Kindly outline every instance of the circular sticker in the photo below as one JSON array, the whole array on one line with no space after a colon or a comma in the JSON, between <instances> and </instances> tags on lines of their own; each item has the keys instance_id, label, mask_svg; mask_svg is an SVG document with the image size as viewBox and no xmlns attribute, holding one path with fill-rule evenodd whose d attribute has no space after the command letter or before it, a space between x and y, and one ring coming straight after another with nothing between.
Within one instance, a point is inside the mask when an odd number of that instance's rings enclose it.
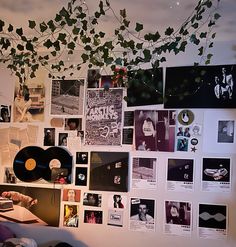
<instances>
[{"instance_id":1,"label":"circular sticker","mask_svg":"<svg viewBox=\"0 0 236 247\"><path fill-rule=\"evenodd\" d=\"M194 138L192 139L191 140L191 144L194 146L198 144L198 139Z\"/></svg>"},{"instance_id":2,"label":"circular sticker","mask_svg":"<svg viewBox=\"0 0 236 247\"><path fill-rule=\"evenodd\" d=\"M194 120L194 115L192 111L188 110L182 110L178 115L178 120L180 124L185 125L190 125Z\"/></svg>"}]
</instances>

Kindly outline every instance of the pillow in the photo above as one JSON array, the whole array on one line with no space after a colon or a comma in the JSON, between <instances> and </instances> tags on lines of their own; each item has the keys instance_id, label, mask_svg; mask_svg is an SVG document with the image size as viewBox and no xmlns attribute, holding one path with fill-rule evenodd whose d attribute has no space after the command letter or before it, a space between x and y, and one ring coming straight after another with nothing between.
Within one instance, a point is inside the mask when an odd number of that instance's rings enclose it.
<instances>
[{"instance_id":1,"label":"pillow","mask_svg":"<svg viewBox=\"0 0 236 247\"><path fill-rule=\"evenodd\" d=\"M4 247L14 247L16 246L19 247L17 246L21 247L19 246L26 247L37 247L37 244L34 239L27 238L23 238L24 237L20 238L10 238L4 241L3 245L1 246Z\"/></svg>"}]
</instances>

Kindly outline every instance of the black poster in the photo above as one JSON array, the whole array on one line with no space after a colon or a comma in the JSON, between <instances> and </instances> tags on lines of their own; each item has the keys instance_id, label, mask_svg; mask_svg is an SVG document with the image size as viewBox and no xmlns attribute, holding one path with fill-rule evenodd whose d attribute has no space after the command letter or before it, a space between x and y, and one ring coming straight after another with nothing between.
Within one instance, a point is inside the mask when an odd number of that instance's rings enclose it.
<instances>
[{"instance_id":1,"label":"black poster","mask_svg":"<svg viewBox=\"0 0 236 247\"><path fill-rule=\"evenodd\" d=\"M165 94L164 107L167 108L236 108L236 89L234 84L236 79L236 69L235 65L215 65L213 66L198 66L176 67L171 67L166 69L166 77Z\"/></svg>"}]
</instances>

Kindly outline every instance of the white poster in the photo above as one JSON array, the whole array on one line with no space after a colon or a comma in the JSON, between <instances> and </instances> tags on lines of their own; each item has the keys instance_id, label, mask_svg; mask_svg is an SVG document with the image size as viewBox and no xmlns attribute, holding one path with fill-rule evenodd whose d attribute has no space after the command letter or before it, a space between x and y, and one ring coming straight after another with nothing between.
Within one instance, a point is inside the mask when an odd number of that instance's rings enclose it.
<instances>
[{"instance_id":1,"label":"white poster","mask_svg":"<svg viewBox=\"0 0 236 247\"><path fill-rule=\"evenodd\" d=\"M203 158L202 165L202 189L203 191L212 192L230 192L231 190L231 165L230 158Z\"/></svg>"},{"instance_id":2,"label":"white poster","mask_svg":"<svg viewBox=\"0 0 236 247\"><path fill-rule=\"evenodd\" d=\"M236 153L236 144L235 127L236 111L228 109L223 110L206 110L204 116L203 150L205 152L209 152L215 153L217 149L217 153Z\"/></svg>"},{"instance_id":3,"label":"white poster","mask_svg":"<svg viewBox=\"0 0 236 247\"><path fill-rule=\"evenodd\" d=\"M185 236L191 236L192 230L192 206L190 202L170 201L165 201L165 218L164 229L164 233L172 235Z\"/></svg>"},{"instance_id":4,"label":"white poster","mask_svg":"<svg viewBox=\"0 0 236 247\"><path fill-rule=\"evenodd\" d=\"M225 205L205 204L199 204L198 226L198 234L200 238L219 239L224 239L227 237L228 227L228 217L227 206Z\"/></svg>"},{"instance_id":5,"label":"white poster","mask_svg":"<svg viewBox=\"0 0 236 247\"><path fill-rule=\"evenodd\" d=\"M131 198L130 203L130 217L129 226L131 230L137 231L150 232L154 232L155 230L155 200L151 199L150 199Z\"/></svg>"},{"instance_id":6,"label":"white poster","mask_svg":"<svg viewBox=\"0 0 236 247\"><path fill-rule=\"evenodd\" d=\"M133 158L132 169L132 188L151 189L155 189L157 186L157 159L155 158L141 158L135 157Z\"/></svg>"},{"instance_id":7,"label":"white poster","mask_svg":"<svg viewBox=\"0 0 236 247\"><path fill-rule=\"evenodd\" d=\"M177 191L186 192L188 191L192 192L194 183L193 179L194 165L194 160L192 159L182 159L170 158L169 160L168 158L167 178L167 190L170 191Z\"/></svg>"}]
</instances>

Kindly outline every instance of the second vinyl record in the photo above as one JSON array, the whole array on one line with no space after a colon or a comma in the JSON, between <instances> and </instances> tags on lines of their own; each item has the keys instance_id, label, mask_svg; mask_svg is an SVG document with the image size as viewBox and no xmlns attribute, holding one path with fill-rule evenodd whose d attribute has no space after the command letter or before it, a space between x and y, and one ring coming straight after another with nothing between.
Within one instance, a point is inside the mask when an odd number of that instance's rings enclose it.
<instances>
[{"instance_id":1,"label":"second vinyl record","mask_svg":"<svg viewBox=\"0 0 236 247\"><path fill-rule=\"evenodd\" d=\"M46 166L45 167L44 154L44 149L41 148L36 146L29 146L20 150L16 155L13 162L13 169L16 176L19 180L26 182L32 182L40 179L41 178Z\"/></svg>"},{"instance_id":2,"label":"second vinyl record","mask_svg":"<svg viewBox=\"0 0 236 247\"><path fill-rule=\"evenodd\" d=\"M72 157L69 153L68 151L61 147L51 147L46 150L45 151L44 156L45 154L45 160L47 164L48 164L46 169L42 176L46 181L53 182L52 177L52 169L55 168L59 169L59 168L63 169L67 169L68 173L68 183L70 183L70 179L69 178L71 174L72 166Z\"/></svg>"}]
</instances>

